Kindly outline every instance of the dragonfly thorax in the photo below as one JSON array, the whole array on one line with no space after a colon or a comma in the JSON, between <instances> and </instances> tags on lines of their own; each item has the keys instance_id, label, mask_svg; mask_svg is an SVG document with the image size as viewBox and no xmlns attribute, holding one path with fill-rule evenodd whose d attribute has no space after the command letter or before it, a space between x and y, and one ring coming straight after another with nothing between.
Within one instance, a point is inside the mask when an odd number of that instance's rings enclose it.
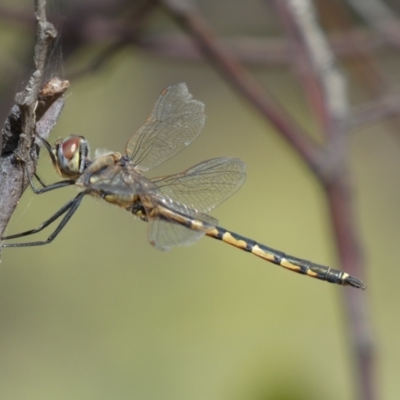
<instances>
[{"instance_id":1,"label":"dragonfly thorax","mask_svg":"<svg viewBox=\"0 0 400 400\"><path fill-rule=\"evenodd\" d=\"M54 156L53 163L56 170L59 175L65 178L77 178L82 174L86 166L89 155L89 145L85 138L81 136L73 135L61 140L57 141L52 149Z\"/></svg>"}]
</instances>

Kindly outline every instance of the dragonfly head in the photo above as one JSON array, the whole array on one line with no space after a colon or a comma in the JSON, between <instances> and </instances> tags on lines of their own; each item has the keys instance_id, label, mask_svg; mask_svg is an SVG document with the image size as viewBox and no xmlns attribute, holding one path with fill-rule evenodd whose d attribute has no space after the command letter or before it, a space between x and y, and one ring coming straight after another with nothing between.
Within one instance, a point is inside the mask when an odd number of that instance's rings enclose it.
<instances>
[{"instance_id":1,"label":"dragonfly head","mask_svg":"<svg viewBox=\"0 0 400 400\"><path fill-rule=\"evenodd\" d=\"M55 145L51 147L50 154L55 168L57 172L61 177L71 179L78 178L84 171L89 161L89 145L85 138L81 136L74 135L66 138L56 141Z\"/></svg>"}]
</instances>

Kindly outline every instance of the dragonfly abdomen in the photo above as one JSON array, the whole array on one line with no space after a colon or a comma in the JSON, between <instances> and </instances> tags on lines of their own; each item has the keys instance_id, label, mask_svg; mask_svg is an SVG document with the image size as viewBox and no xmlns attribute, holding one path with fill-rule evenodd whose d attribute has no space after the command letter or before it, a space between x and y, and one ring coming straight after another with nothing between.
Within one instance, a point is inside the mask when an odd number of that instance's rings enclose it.
<instances>
[{"instance_id":1,"label":"dragonfly abdomen","mask_svg":"<svg viewBox=\"0 0 400 400\"><path fill-rule=\"evenodd\" d=\"M255 241L232 232L218 226L206 232L206 235L214 238L251 253L257 256L291 271L329 282L342 285L348 285L359 288L365 289L365 285L358 279L351 276L347 273L295 257L288 255L283 252L270 248Z\"/></svg>"}]
</instances>

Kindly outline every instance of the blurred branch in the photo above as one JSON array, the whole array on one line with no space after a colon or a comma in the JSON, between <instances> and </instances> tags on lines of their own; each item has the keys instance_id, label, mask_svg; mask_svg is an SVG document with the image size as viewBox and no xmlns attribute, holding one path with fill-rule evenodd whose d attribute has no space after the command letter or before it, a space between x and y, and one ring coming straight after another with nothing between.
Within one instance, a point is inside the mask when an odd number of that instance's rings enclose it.
<instances>
[{"instance_id":1,"label":"blurred branch","mask_svg":"<svg viewBox=\"0 0 400 400\"><path fill-rule=\"evenodd\" d=\"M356 276L363 276L363 258L354 210L355 206L352 194L352 181L349 163L349 121L350 114L347 84L341 71L338 67L320 26L311 0L276 0L275 4L294 47L296 58L296 66L301 69L301 82L310 100L312 113L322 121L322 128L326 133L325 156L322 166L324 172L319 175L322 184L325 188L342 268ZM364 293L353 291L343 291L351 335L351 347L356 357L359 387L359 398L365 400L375 399L374 375L373 336L368 318L368 308Z\"/></svg>"},{"instance_id":2,"label":"blurred branch","mask_svg":"<svg viewBox=\"0 0 400 400\"><path fill-rule=\"evenodd\" d=\"M353 49L352 54L354 55L346 65L348 67L346 71L353 78L350 82L359 82L364 90L368 91L373 100L364 106L352 111L352 115L349 122L352 128L381 121L384 118L389 118L397 114L400 110L398 102L398 95L393 92L393 86L387 79L379 63L379 59L368 46L359 46L359 40L354 35L355 31L353 27L353 16L350 9L345 7L344 3L334 2L324 3L325 7L322 10L322 16L324 24L340 32L346 40L348 47ZM393 119L392 117L391 122L393 132L398 132L400 128L400 118Z\"/></svg>"},{"instance_id":3,"label":"blurred branch","mask_svg":"<svg viewBox=\"0 0 400 400\"><path fill-rule=\"evenodd\" d=\"M288 41L284 38L274 38L237 36L222 39L226 46L240 61L249 65L260 67L270 67L287 65L292 62L292 56ZM136 44L146 50L157 55L173 58L174 59L199 61L204 58L201 52L198 48L187 36L179 34L164 34L141 37ZM328 38L329 43L332 50L336 56L345 59L350 59L358 57L360 50L371 51L386 45L386 42L381 39L377 36L363 29L354 29L350 32L353 38L353 43L349 43L348 36L341 33L333 33Z\"/></svg>"},{"instance_id":4,"label":"blurred branch","mask_svg":"<svg viewBox=\"0 0 400 400\"><path fill-rule=\"evenodd\" d=\"M109 41L114 41L118 38L124 37L126 42L132 43L146 50L158 55L184 60L198 60L203 58L201 53L191 40L187 36L179 34L170 34L166 33L142 37L137 34L137 24L134 20L126 22L105 17L95 16L85 23L85 43L103 43ZM277 66L286 65L291 62L291 56L289 44L285 38L274 38L238 36L224 39L225 44L238 59L247 64L258 66ZM327 39L333 52L338 57L347 59L357 57L360 51L369 51L387 46L388 42L379 35L361 28L351 28L344 36L341 32L329 34ZM5 23L17 24L22 28L30 29L34 21L31 14L21 11L16 11L0 4L0 20ZM149 11L157 5L150 1L143 4L143 11ZM352 43L349 43L349 35L352 39ZM140 20L137 15L135 20Z\"/></svg>"},{"instance_id":5,"label":"blurred branch","mask_svg":"<svg viewBox=\"0 0 400 400\"><path fill-rule=\"evenodd\" d=\"M136 43L140 40L141 34L147 20L157 5L154 0L149 0L144 2L126 17L123 22L112 22L112 26L109 25L109 21L104 19L98 20L86 31L92 39L102 37L101 41L107 40L112 37L112 41L90 62L82 69L70 73L70 79L77 78L91 72L94 72L99 69L114 56L128 45Z\"/></svg>"},{"instance_id":6,"label":"blurred branch","mask_svg":"<svg viewBox=\"0 0 400 400\"><path fill-rule=\"evenodd\" d=\"M14 25L12 26L18 25L24 28L26 27L30 28L34 21L34 18L32 18L32 13L24 11L26 10L17 11L13 8L5 6L0 4L0 18L3 23L10 23Z\"/></svg>"},{"instance_id":7,"label":"blurred branch","mask_svg":"<svg viewBox=\"0 0 400 400\"><path fill-rule=\"evenodd\" d=\"M2 152L0 162L1 177L0 186L0 236L1 236L22 194L28 185L28 178L25 171L31 175L34 173L39 150L38 146L32 147L36 128L46 139L58 117L63 105L63 101L60 97L69 85L67 81L54 81L49 85L42 86L43 77L46 66L49 46L57 33L52 24L47 21L45 10L45 0L35 0L36 42L34 52L34 70L24 90L16 95L15 99L16 103L9 115L2 130Z\"/></svg>"},{"instance_id":8,"label":"blurred branch","mask_svg":"<svg viewBox=\"0 0 400 400\"><path fill-rule=\"evenodd\" d=\"M400 97L398 96L389 95L382 98L372 102L363 105L353 110L350 121L350 125L352 129L357 129L368 124L375 123L395 117L400 114Z\"/></svg>"},{"instance_id":9,"label":"blurred branch","mask_svg":"<svg viewBox=\"0 0 400 400\"><path fill-rule=\"evenodd\" d=\"M368 24L381 34L384 39L389 43L398 48L400 47L400 23L398 18L388 5L379 0L347 0L348 3L357 13L359 15L366 20Z\"/></svg>"},{"instance_id":10,"label":"blurred branch","mask_svg":"<svg viewBox=\"0 0 400 400\"><path fill-rule=\"evenodd\" d=\"M342 141L334 139L340 136L346 131L347 119L349 108L346 85L341 72L336 66L335 59L323 32L316 20L316 14L310 2L306 0L301 2L289 1L276 2L276 7L291 40L294 58L294 65L300 76L299 81L308 97L315 117L322 122L322 132L328 136L335 146L339 146ZM340 148L333 149L339 156L341 153Z\"/></svg>"},{"instance_id":11,"label":"blurred branch","mask_svg":"<svg viewBox=\"0 0 400 400\"><path fill-rule=\"evenodd\" d=\"M292 118L276 100L268 93L261 86L246 70L219 38L194 5L184 0L162 0L161 3L169 14L191 35L207 58L219 71L224 79L228 80L236 90L260 112L297 151L307 161L307 165L317 173L321 153L318 145L294 122Z\"/></svg>"},{"instance_id":12,"label":"blurred branch","mask_svg":"<svg viewBox=\"0 0 400 400\"><path fill-rule=\"evenodd\" d=\"M103 67L107 63L111 61L111 59L126 47L127 43L123 38L114 42L106 46L106 48L101 51L97 56L85 65L84 67L71 72L69 76L71 80L80 78L85 75L90 73L94 73Z\"/></svg>"}]
</instances>

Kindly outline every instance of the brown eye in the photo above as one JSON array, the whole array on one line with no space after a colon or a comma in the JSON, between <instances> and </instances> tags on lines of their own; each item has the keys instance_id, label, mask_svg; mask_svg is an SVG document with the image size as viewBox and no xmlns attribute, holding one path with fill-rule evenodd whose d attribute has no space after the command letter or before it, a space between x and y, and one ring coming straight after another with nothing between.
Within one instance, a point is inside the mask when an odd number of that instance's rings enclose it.
<instances>
[{"instance_id":1,"label":"brown eye","mask_svg":"<svg viewBox=\"0 0 400 400\"><path fill-rule=\"evenodd\" d=\"M79 148L80 142L80 137L71 137L71 138L64 140L61 145L61 151L63 155L66 159L71 160Z\"/></svg>"}]
</instances>

